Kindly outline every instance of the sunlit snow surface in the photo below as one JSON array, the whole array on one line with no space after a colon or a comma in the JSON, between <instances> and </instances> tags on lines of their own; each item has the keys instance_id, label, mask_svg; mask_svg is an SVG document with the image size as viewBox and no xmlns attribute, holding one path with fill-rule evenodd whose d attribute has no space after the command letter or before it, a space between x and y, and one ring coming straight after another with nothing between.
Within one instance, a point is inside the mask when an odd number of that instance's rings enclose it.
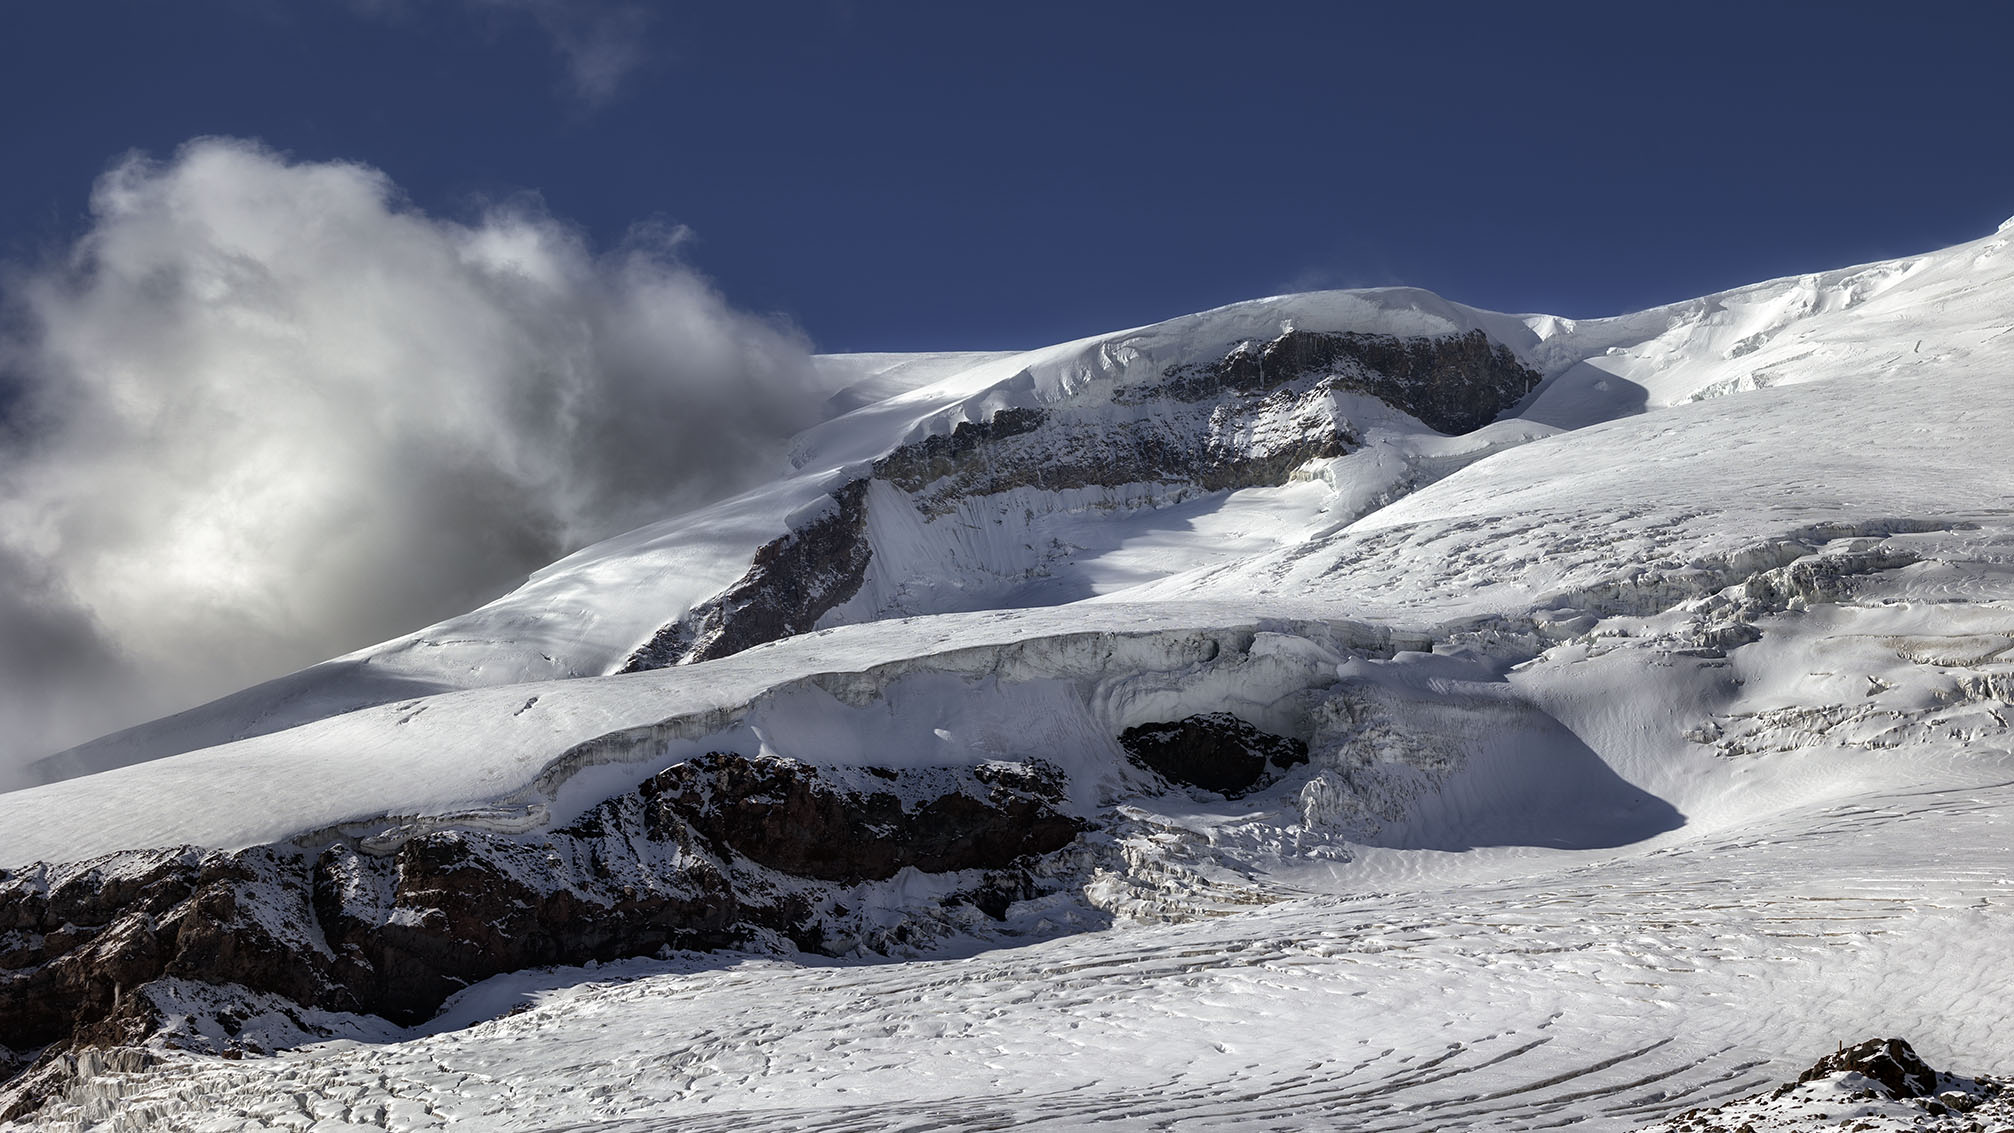
<instances>
[{"instance_id":1,"label":"sunlit snow surface","mask_svg":"<svg viewBox=\"0 0 2014 1133\"><path fill-rule=\"evenodd\" d=\"M774 488L580 552L488 608L122 740L120 769L0 797L0 861L77 857L147 843L237 846L330 827L387 838L437 820L534 830L707 747L899 766L1042 754L1067 766L1081 807L1118 807L1143 855L1174 855L1209 884L1107 895L1108 930L1065 895L1017 905L997 933L948 955L899 961L702 956L500 978L466 993L436 1025L387 1044L330 1043L237 1062L182 1056L139 1076L104 1075L42 1116L49 1127L280 1128L718 1129L1077 1128L1626 1129L1781 1081L1842 1041L1899 1034L1936 1066L1973 1074L2014 1070L2014 256L2003 233L1928 256L1771 283L1608 321L1492 315L1407 289L1276 298L1023 355L836 360L859 374ZM1455 439L1371 412L1361 448L1284 486L1141 506L1069 500L1038 522L1076 553L1055 571L972 609L939 594L904 617L835 627L701 666L601 677L666 617L723 585L837 474L900 443L1008 405L1096 402L1110 381L1287 326L1402 333L1486 330L1549 376L1522 416ZM1110 741L1121 726L1229 706L1264 726L1323 687L1400 705L1389 743L1444 745L1453 776L1367 827L1342 824L1322 767L1238 803L1148 793ZM921 564L968 546L928 532L883 540ZM611 732L624 738L590 761L567 753ZM260 713L300 725L258 734Z\"/></svg>"},{"instance_id":2,"label":"sunlit snow surface","mask_svg":"<svg viewBox=\"0 0 2014 1133\"><path fill-rule=\"evenodd\" d=\"M1345 893L1295 899L1191 924L1136 927L947 959L883 964L794 964L713 956L503 980L480 989L486 1008L533 1003L525 1012L396 1045L331 1044L240 1063L196 1059L153 1078L107 1086L96 1114L161 1115L180 1129L434 1127L454 1120L494 1129L1344 1128L1386 1130L1632 1127L1667 1112L1741 1096L1794 1073L1842 1035L1908 1033L1930 1061L2005 1055L2010 998L2009 762L1999 758L1947 778L2004 780L1868 793L1701 838L1671 838L1621 854L1373 855L1353 865ZM48 1118L94 1112L90 1101Z\"/></svg>"}]
</instances>

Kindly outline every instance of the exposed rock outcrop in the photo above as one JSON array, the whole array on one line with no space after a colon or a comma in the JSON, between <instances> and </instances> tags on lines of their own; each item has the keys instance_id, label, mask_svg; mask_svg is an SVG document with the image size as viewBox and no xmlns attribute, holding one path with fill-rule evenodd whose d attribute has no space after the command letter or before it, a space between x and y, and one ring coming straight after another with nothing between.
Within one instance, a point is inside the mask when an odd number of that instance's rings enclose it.
<instances>
[{"instance_id":1,"label":"exposed rock outcrop","mask_svg":"<svg viewBox=\"0 0 2014 1133\"><path fill-rule=\"evenodd\" d=\"M725 657L752 646L809 631L825 613L847 601L860 589L872 555L866 535L866 494L869 482L863 478L847 484L830 495L834 504L821 515L756 549L749 570L729 588L663 627L629 657L619 671L634 672Z\"/></svg>"},{"instance_id":2,"label":"exposed rock outcrop","mask_svg":"<svg viewBox=\"0 0 2014 1133\"><path fill-rule=\"evenodd\" d=\"M1300 740L1266 733L1230 713L1195 714L1177 721L1144 724L1126 729L1118 740L1134 763L1157 773L1171 782L1237 797L1277 777L1278 773L1309 761L1308 746Z\"/></svg>"},{"instance_id":3,"label":"exposed rock outcrop","mask_svg":"<svg viewBox=\"0 0 2014 1133\"><path fill-rule=\"evenodd\" d=\"M1372 394L1440 431L1451 434L1471 431L1494 420L1536 388L1543 376L1523 364L1509 348L1491 341L1482 330L1439 337L1403 337L1352 332L1330 333L1291 330L1266 343L1242 343L1217 361L1169 367L1164 384L1134 393L1139 400L1160 395L1191 403L1227 392L1260 393L1311 375L1332 377L1336 385Z\"/></svg>"},{"instance_id":4,"label":"exposed rock outcrop","mask_svg":"<svg viewBox=\"0 0 2014 1133\"><path fill-rule=\"evenodd\" d=\"M1931 1096L1938 1087L1938 1073L1924 1062L1907 1042L1899 1038L1868 1040L1826 1056L1798 1076L1797 1082L1801 1084L1845 1073L1855 1073L1879 1083L1894 1098L1911 1098Z\"/></svg>"},{"instance_id":5,"label":"exposed rock outcrop","mask_svg":"<svg viewBox=\"0 0 2014 1133\"><path fill-rule=\"evenodd\" d=\"M2007 1081L1989 1076L1969 1077L1934 1070L1901 1038L1870 1039L1824 1056L1795 1080L1766 1093L1723 1105L1687 1110L1645 1129L1665 1133L1758 1133L1844 1129L1858 1131L1948 1130L1954 1133L1980 1133L2014 1127L2014 1090Z\"/></svg>"},{"instance_id":6,"label":"exposed rock outcrop","mask_svg":"<svg viewBox=\"0 0 2014 1133\"><path fill-rule=\"evenodd\" d=\"M958 439L971 423L961 423L948 444L939 436L904 447L875 463L875 473L909 491L925 516L943 514L957 501L1028 487L1051 492L1144 483L1177 484L1208 492L1280 484L1307 461L1344 455L1360 442L1320 399L1284 394L1273 404L1201 414L1195 422L1168 416L1117 418L1086 410L1056 410L1041 414L1038 428L1025 427L1034 411L1016 411L1016 423L1006 430L986 426ZM1273 427L1254 426L1261 416Z\"/></svg>"},{"instance_id":7,"label":"exposed rock outcrop","mask_svg":"<svg viewBox=\"0 0 2014 1133\"><path fill-rule=\"evenodd\" d=\"M377 855L344 841L315 854L281 844L232 852L194 849L128 852L77 865L39 864L0 875L0 1046L18 1055L44 1048L43 1064L79 1047L133 1046L167 1026L157 991L176 983L230 988L218 1003L267 996L305 1010L373 1015L404 1025L421 1021L468 984L512 970L784 939L814 952L887 951L928 938L933 924L970 925L1042 890L1037 860L1072 843L1084 826L1058 809L1064 787L1060 773L1041 764L994 763L975 768L819 768L788 759L712 754L674 766L594 808L570 826L534 837L462 828L430 830ZM942 877L938 898L890 917L859 913L866 890L911 869ZM226 1014L206 1029L235 1036L237 1021Z\"/></svg>"},{"instance_id":8,"label":"exposed rock outcrop","mask_svg":"<svg viewBox=\"0 0 2014 1133\"><path fill-rule=\"evenodd\" d=\"M887 484L903 494L925 524L960 510L984 523L985 499L1025 488L1044 495L1154 484L1165 502L1196 494L1284 484L1309 462L1344 456L1362 444L1353 424L1338 412L1334 390L1367 392L1445 432L1464 432L1490 422L1536 387L1542 377L1481 332L1435 337L1289 331L1268 343L1241 343L1218 360L1169 366L1158 383L1112 388L1042 406L1009 406L903 445L874 461L869 474L833 492L834 506L757 549L748 571L727 589L663 626L629 656L619 671L631 672L718 658L811 629L862 591L873 560L866 518L870 482ZM998 506L1032 515L1044 509L1025 498ZM982 576L1001 569L1001 564L966 564Z\"/></svg>"},{"instance_id":9,"label":"exposed rock outcrop","mask_svg":"<svg viewBox=\"0 0 2014 1133\"><path fill-rule=\"evenodd\" d=\"M888 879L907 866L935 874L1000 867L1017 859L1060 849L1075 837L1082 825L1051 808L1065 786L1059 772L1038 765L990 763L965 772L906 773L863 768L868 780L838 791L816 768L777 758L744 759L716 755L674 766L647 784L648 795L679 816L721 853L736 854L785 874L848 884ZM927 802L908 802L893 789L902 785L912 796L920 779L943 779Z\"/></svg>"},{"instance_id":10,"label":"exposed rock outcrop","mask_svg":"<svg viewBox=\"0 0 2014 1133\"><path fill-rule=\"evenodd\" d=\"M1013 437L1036 432L1049 418L1049 414L1038 408L1006 408L980 420L961 421L947 434L937 434L903 446L875 462L874 474L907 492L919 492L935 481L959 474L980 450Z\"/></svg>"}]
</instances>

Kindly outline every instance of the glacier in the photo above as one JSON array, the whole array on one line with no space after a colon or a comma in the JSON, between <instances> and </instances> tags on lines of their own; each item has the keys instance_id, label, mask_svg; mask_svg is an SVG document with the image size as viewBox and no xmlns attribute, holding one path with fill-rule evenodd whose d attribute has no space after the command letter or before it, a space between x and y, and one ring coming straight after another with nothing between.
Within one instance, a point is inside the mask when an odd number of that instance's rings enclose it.
<instances>
[{"instance_id":1,"label":"glacier","mask_svg":"<svg viewBox=\"0 0 2014 1133\"><path fill-rule=\"evenodd\" d=\"M835 395L768 486L578 551L482 609L44 760L45 785L0 796L0 980L66 1009L13 1051L12 1111L39 1128L989 1128L1635 1128L1754 1095L1844 1041L1903 1034L1937 1067L2014 1073L2014 843L2014 250L2009 230L1903 260L1782 279L1607 320L1494 313L1407 288L1278 296L1024 353L826 356ZM1226 794L1157 771L1121 738L1139 728L1224 720L1306 752ZM479 902L485 888L558 908L625 927L511 964L445 954L385 999L391 965L478 938L456 916L520 925ZM213 979L164 922L299 953L304 969L260 987ZM975 816L963 849L950 854L904 824L950 812ZM1055 835L1032 849L971 808L1008 807ZM782 845L812 820L834 823L829 859ZM140 888L163 896L140 912L108 897Z\"/></svg>"}]
</instances>

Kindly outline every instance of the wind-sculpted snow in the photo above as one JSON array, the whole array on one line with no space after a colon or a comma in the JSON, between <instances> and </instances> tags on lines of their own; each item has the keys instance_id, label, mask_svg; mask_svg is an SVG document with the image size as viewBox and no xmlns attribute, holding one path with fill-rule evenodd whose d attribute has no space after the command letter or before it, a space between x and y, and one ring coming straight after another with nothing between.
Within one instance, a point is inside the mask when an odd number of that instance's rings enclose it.
<instances>
[{"instance_id":1,"label":"wind-sculpted snow","mask_svg":"<svg viewBox=\"0 0 2014 1133\"><path fill-rule=\"evenodd\" d=\"M1998 373L1937 378L1847 379L1689 405L1561 435L1497 454L1333 533L1229 564L1169 577L1130 592L1126 599L1245 595L1262 609L1283 598L1301 609L1322 604L1350 616L1418 620L1586 604L1595 612L1642 612L1726 583L1758 561L1778 567L1826 538L1936 529L1983 532L1973 543L2004 544L2014 509L2014 489L2006 475L2014 440L1995 407L2008 404ZM1998 561L2005 550L1961 552ZM1627 609L1629 593L1641 594L1642 607Z\"/></svg>"},{"instance_id":2,"label":"wind-sculpted snow","mask_svg":"<svg viewBox=\"0 0 2014 1133\"><path fill-rule=\"evenodd\" d=\"M1780 386L1858 376L1894 378L2003 371L2013 329L2005 298L2014 283L2014 238L2004 229L1988 237L1930 254L1771 281L1648 311L1601 320L1552 320L1543 329L1549 340L1536 351L1548 371L1565 362L1554 382L1528 410L1529 417L1571 427L1612 417L1620 405L1660 407Z\"/></svg>"},{"instance_id":3,"label":"wind-sculpted snow","mask_svg":"<svg viewBox=\"0 0 2014 1133\"><path fill-rule=\"evenodd\" d=\"M85 877L100 853L198 871L225 858L354 875L355 914L285 915L284 884L220 923L338 955L444 924L467 937L560 907L600 935L577 951L523 952L528 927L483 946L508 960L458 980L532 963L604 965L493 976L410 1030L452 988L345 1005L269 982L242 992L168 965L145 987L148 1054L30 1049L50 1128L218 1127L779 1128L1633 1128L1688 1112L1731 1114L1838 1043L1900 1034L1936 1066L1967 1076L2014 1072L2014 856L2006 836L2014 763L2014 258L2005 233L1940 253L1765 284L1609 320L1491 315L1406 289L1276 297L1024 354L828 361L857 379L771 487L575 554L485 609L73 757L112 770L0 797L0 862L53 861L9 877ZM0 981L31 973L114 931L76 920L13 926L0 946ZM1756 1118L1804 1123L1831 1094L1808 1084ZM682 885L691 936L637 911ZM475 880L414 889L402 905L383 870ZM636 835L648 806L675 810L679 838ZM1444 417L1453 388L1473 394L1469 418ZM128 918L115 878L91 899ZM117 981L85 1011L128 1001Z\"/></svg>"}]
</instances>

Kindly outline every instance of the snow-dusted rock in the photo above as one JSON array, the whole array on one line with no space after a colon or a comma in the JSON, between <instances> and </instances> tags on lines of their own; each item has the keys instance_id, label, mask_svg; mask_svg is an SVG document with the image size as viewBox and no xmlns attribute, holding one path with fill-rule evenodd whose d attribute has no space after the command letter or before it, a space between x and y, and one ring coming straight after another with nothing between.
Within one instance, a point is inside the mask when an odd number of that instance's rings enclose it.
<instances>
[{"instance_id":1,"label":"snow-dusted rock","mask_svg":"<svg viewBox=\"0 0 2014 1133\"><path fill-rule=\"evenodd\" d=\"M0 1049L45 1052L38 1067L58 1066L77 1049L141 1046L151 1040L212 1052L260 1048L243 1030L248 999L286 1016L291 1042L373 1028L360 1014L407 1025L426 1020L457 990L497 974L544 965L600 962L690 948L757 947L773 941L837 954L910 948L983 919L1001 920L1011 905L1055 887L1039 859L1072 844L1085 824L1059 811L1065 785L1056 769L1000 762L969 768L819 768L787 760L710 755L673 766L534 842L461 826L429 830L398 840L339 841L313 854L292 846L123 852L83 863L0 872ZM18 1117L46 1099L46 1076L31 1073L0 1114Z\"/></svg>"},{"instance_id":2,"label":"snow-dusted rock","mask_svg":"<svg viewBox=\"0 0 2014 1133\"><path fill-rule=\"evenodd\" d=\"M1792 1081L1768 1093L1732 1103L1687 1111L1645 1129L1647 1133L1811 1133L1822 1130L1849 1130L1870 1133L1907 1130L1988 1131L2014 1127L2014 1085L1989 1075L1973 1078L1938 1071L1925 1064L1906 1040L1890 1038L1867 1040L1825 1056Z\"/></svg>"}]
</instances>

